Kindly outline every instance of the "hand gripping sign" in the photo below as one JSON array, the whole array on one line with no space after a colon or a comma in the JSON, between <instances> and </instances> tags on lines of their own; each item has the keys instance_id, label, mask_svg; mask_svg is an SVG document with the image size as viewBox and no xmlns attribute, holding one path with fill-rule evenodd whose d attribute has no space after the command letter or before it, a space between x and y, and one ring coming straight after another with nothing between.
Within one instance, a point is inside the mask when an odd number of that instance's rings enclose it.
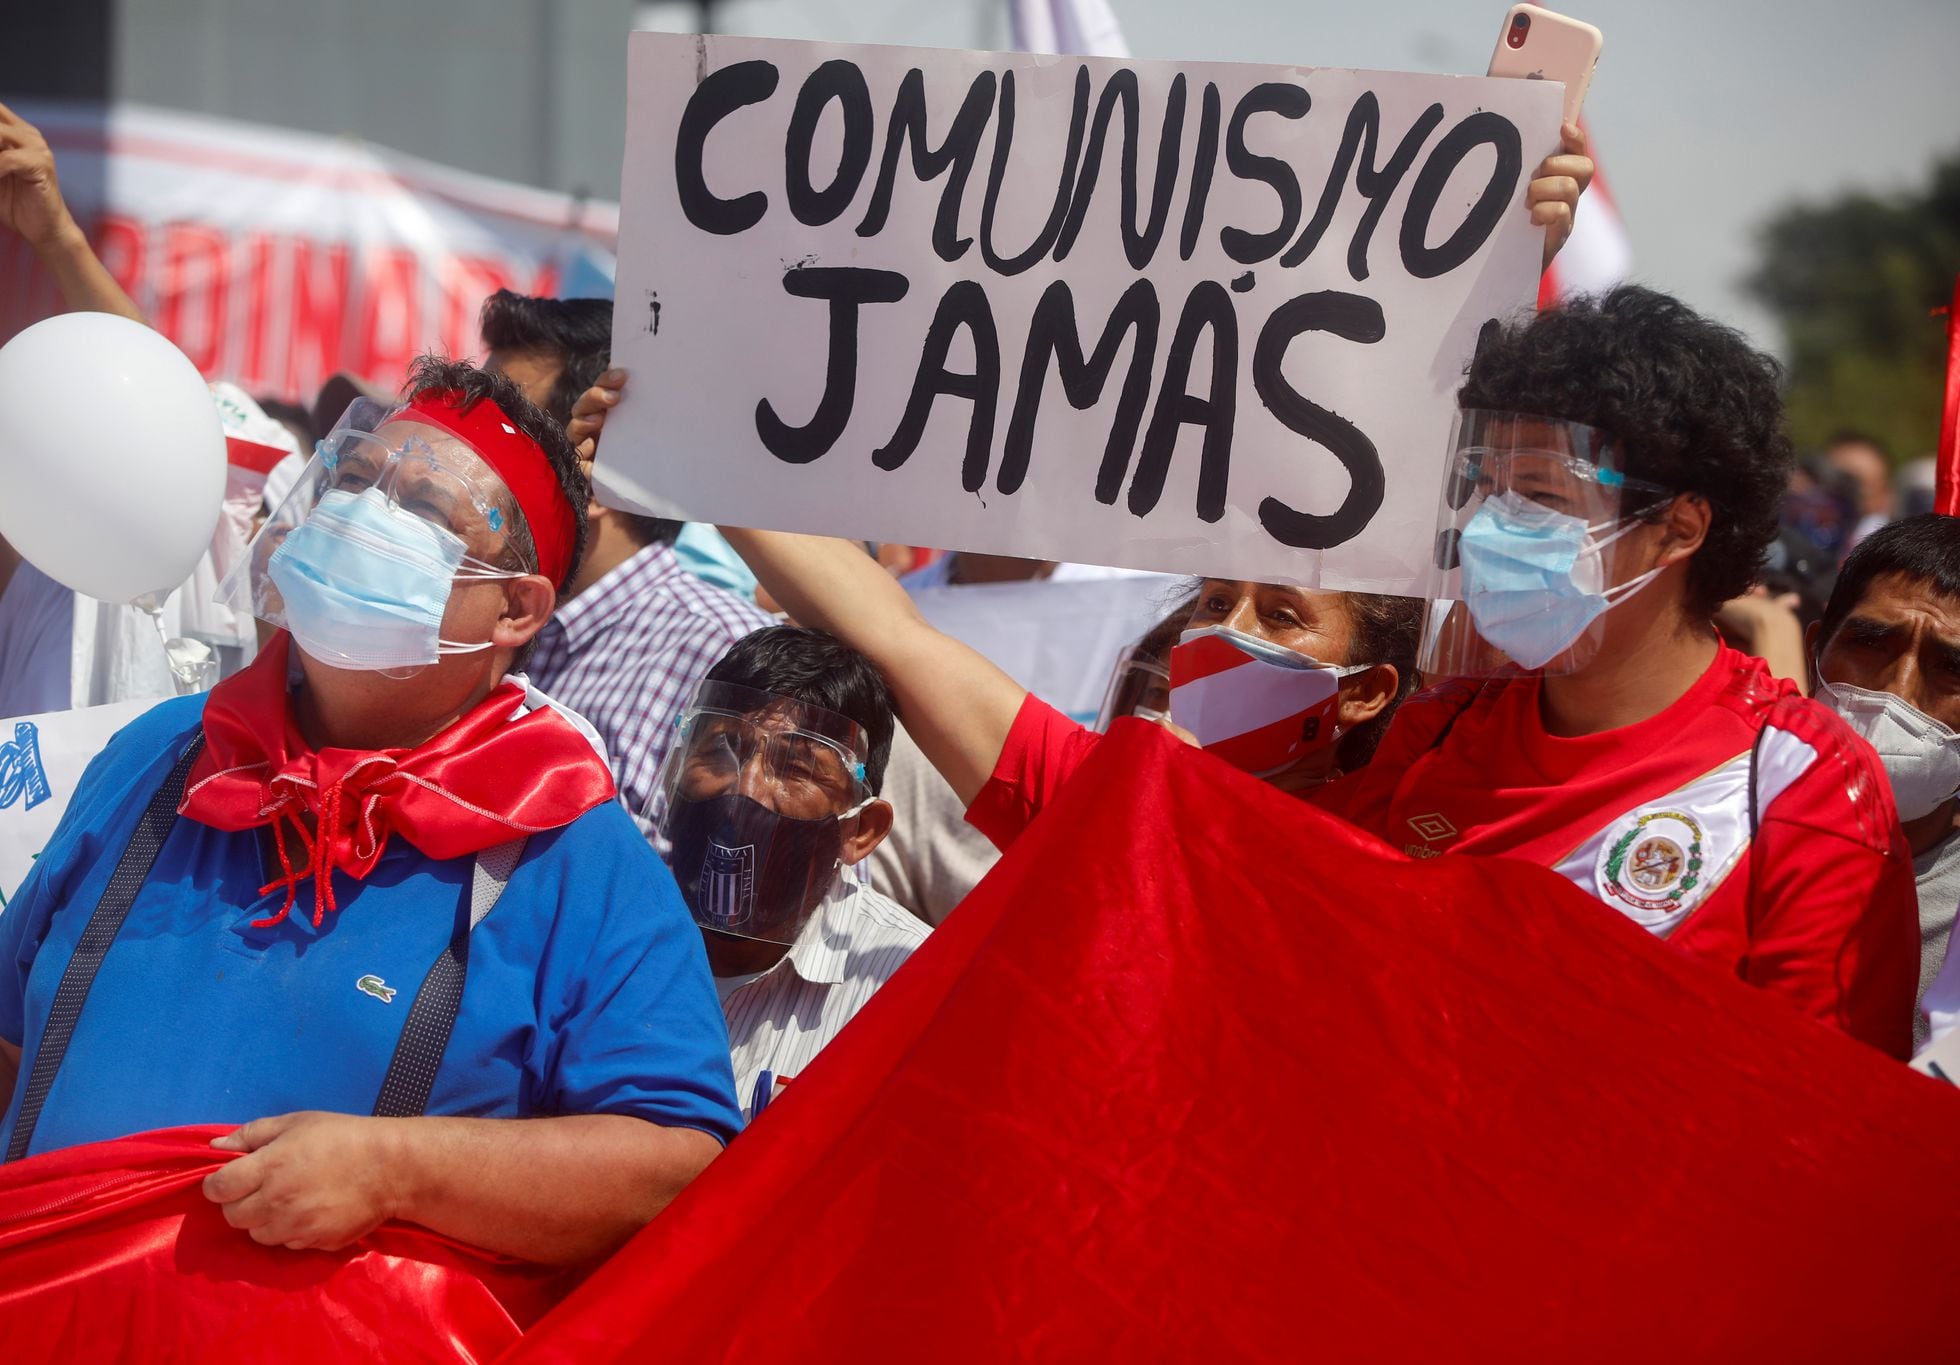
<instances>
[{"instance_id":1,"label":"hand gripping sign","mask_svg":"<svg viewBox=\"0 0 1960 1365\"><path fill-rule=\"evenodd\" d=\"M601 496L616 505L672 516L1171 571L1413 595L1423 588L1456 386L1482 325L1531 304L1543 245L1523 206L1530 168L1557 145L1560 86L1549 83L1294 68L918 50L638 33L629 41L630 95L613 357L634 379L608 424Z\"/></svg>"}]
</instances>

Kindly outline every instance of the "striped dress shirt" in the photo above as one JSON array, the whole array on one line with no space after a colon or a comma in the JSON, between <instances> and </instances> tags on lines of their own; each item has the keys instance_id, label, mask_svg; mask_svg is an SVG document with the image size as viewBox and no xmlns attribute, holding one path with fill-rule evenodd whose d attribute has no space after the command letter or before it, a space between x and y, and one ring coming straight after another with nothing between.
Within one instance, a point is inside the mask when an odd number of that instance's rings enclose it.
<instances>
[{"instance_id":1,"label":"striped dress shirt","mask_svg":"<svg viewBox=\"0 0 1960 1365\"><path fill-rule=\"evenodd\" d=\"M758 1078L767 1070L779 1084L793 1079L897 970L930 932L926 925L895 902L841 875L818 911L812 915L785 957L769 970L727 992L723 1001L737 1095L746 1121L755 1118Z\"/></svg>"},{"instance_id":2,"label":"striped dress shirt","mask_svg":"<svg viewBox=\"0 0 1960 1365\"><path fill-rule=\"evenodd\" d=\"M760 608L687 572L669 545L646 546L558 608L539 636L526 672L543 693L592 722L611 757L622 803L637 820L646 813L679 719L702 678L736 641L776 622Z\"/></svg>"}]
</instances>

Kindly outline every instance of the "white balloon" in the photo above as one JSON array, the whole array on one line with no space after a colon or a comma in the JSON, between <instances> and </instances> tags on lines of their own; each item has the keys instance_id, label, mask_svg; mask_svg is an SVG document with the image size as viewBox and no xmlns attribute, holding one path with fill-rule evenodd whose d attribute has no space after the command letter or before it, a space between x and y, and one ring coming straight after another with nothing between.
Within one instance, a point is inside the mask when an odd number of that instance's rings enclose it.
<instances>
[{"instance_id":1,"label":"white balloon","mask_svg":"<svg viewBox=\"0 0 1960 1365\"><path fill-rule=\"evenodd\" d=\"M0 349L0 533L27 561L71 589L116 604L167 592L185 581L212 538L224 494L226 449L220 420L204 381L188 358L160 333L118 315L82 312L59 315L26 328Z\"/></svg>"}]
</instances>

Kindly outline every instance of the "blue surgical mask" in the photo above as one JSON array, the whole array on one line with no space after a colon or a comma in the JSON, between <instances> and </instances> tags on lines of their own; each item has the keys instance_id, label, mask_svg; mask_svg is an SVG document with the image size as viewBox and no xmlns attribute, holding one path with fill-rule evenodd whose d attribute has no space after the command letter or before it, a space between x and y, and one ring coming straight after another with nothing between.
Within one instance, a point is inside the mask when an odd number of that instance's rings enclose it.
<instances>
[{"instance_id":1,"label":"blue surgical mask","mask_svg":"<svg viewBox=\"0 0 1960 1365\"><path fill-rule=\"evenodd\" d=\"M337 489L324 494L305 521L289 533L271 557L266 572L281 598L283 624L306 654L336 668L378 671L433 665L441 654L485 650L489 643L457 644L440 640L440 628L455 578L464 571L474 578L515 578L521 575L466 561L465 543L453 533L391 503L377 488L354 493Z\"/></svg>"},{"instance_id":2,"label":"blue surgical mask","mask_svg":"<svg viewBox=\"0 0 1960 1365\"><path fill-rule=\"evenodd\" d=\"M1605 590L1601 551L1632 528L1632 523L1599 540L1593 534L1613 523L1593 527L1576 517L1554 511L1509 490L1487 498L1462 529L1459 550L1464 597L1479 635L1525 669L1540 669L1578 641L1601 614L1643 587L1661 571L1658 567L1616 588Z\"/></svg>"}]
</instances>

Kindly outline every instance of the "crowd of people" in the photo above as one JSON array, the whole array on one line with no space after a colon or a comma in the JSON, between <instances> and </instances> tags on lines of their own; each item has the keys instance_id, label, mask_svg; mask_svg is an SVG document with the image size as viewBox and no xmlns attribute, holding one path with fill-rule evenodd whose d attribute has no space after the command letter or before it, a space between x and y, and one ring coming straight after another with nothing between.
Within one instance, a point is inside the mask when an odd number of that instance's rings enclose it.
<instances>
[{"instance_id":1,"label":"crowd of people","mask_svg":"<svg viewBox=\"0 0 1960 1365\"><path fill-rule=\"evenodd\" d=\"M1061 791L1110 724L1160 724L1414 857L1505 856L1544 865L1659 939L1902 1061L1960 1021L1960 963L1947 955L1960 889L1960 521L1930 513L1930 479L1855 432L1800 461L1784 429L1779 367L1735 333L1657 291L1628 286L1515 319L1484 336L1465 374L1441 521L1461 596L1434 602L1217 579L1173 586L1161 621L1121 659L1098 727L1075 721L923 617L909 593L925 583L1068 582L1065 567L629 515L594 498L608 418L633 381L609 365L611 303L495 295L483 305L481 364L428 356L406 375L338 379L306 409L217 389L236 475L209 571L229 634L212 635L217 685L158 702L94 759L33 872L0 913L0 1078L8 1159L177 1123L236 1124L205 1193L260 1243L335 1248L396 1217L509 1256L567 1264L601 1257L656 1214L828 1045ZM47 145L4 109L0 227L27 240L75 308L141 315L94 258L63 202ZM77 599L0 541L0 715L38 714L82 703L67 672ZM1270 744L1210 744L1183 710L1189 676L1221 659L1314 699L1313 719ZM1573 129L1530 192L1551 256L1568 230L1592 170Z\"/></svg>"}]
</instances>

